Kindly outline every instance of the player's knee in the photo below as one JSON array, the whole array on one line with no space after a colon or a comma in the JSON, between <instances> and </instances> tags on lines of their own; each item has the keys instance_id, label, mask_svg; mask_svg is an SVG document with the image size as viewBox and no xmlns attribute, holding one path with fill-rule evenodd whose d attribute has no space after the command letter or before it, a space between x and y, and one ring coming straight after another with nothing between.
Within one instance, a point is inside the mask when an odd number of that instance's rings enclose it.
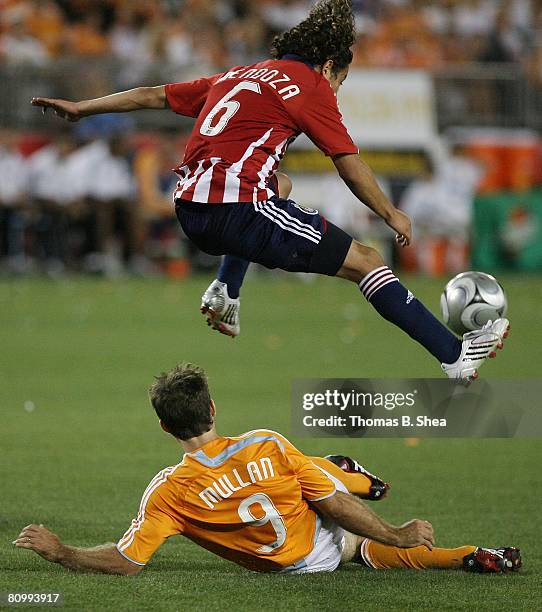
<instances>
[{"instance_id":1,"label":"player's knee","mask_svg":"<svg viewBox=\"0 0 542 612\"><path fill-rule=\"evenodd\" d=\"M369 273L377 268L385 265L383 258L375 249L366 246L354 240L351 246L339 275L352 281L358 283Z\"/></svg>"},{"instance_id":2,"label":"player's knee","mask_svg":"<svg viewBox=\"0 0 542 612\"><path fill-rule=\"evenodd\" d=\"M377 268L386 265L380 253L373 248L364 246L359 244L362 250L361 256L362 258L362 266L360 271L365 275Z\"/></svg>"},{"instance_id":3,"label":"player's knee","mask_svg":"<svg viewBox=\"0 0 542 612\"><path fill-rule=\"evenodd\" d=\"M288 175L282 172L277 172L276 176L278 183L279 197L284 199L288 199L292 190L293 185L291 180Z\"/></svg>"},{"instance_id":4,"label":"player's knee","mask_svg":"<svg viewBox=\"0 0 542 612\"><path fill-rule=\"evenodd\" d=\"M354 561L357 561L359 554L361 544L365 538L360 536L355 535L349 532L345 531L344 534L344 543L343 550L341 556L341 565L347 563Z\"/></svg>"}]
</instances>

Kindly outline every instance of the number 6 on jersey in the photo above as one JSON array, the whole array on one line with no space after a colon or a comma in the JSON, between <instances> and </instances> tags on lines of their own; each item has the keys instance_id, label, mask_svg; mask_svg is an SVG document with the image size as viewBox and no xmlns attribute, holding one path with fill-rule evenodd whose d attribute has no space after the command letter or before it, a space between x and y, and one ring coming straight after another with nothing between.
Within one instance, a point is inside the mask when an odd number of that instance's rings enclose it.
<instances>
[{"instance_id":1,"label":"number 6 on jersey","mask_svg":"<svg viewBox=\"0 0 542 612\"><path fill-rule=\"evenodd\" d=\"M261 94L261 89L259 84L251 81L243 81L238 84L229 92L218 101L205 118L200 128L200 133L205 136L215 136L221 133L225 128L230 120L238 111L240 107L240 102L232 99L239 91L246 90ZM212 123L215 118L223 109L225 111L214 127Z\"/></svg>"}]
</instances>

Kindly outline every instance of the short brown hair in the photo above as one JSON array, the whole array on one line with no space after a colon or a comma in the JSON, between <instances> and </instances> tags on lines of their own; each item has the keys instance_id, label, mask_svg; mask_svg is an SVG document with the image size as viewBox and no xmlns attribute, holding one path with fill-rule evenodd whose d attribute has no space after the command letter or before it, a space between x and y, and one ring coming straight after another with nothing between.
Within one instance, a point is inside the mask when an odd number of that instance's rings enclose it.
<instances>
[{"instance_id":1,"label":"short brown hair","mask_svg":"<svg viewBox=\"0 0 542 612\"><path fill-rule=\"evenodd\" d=\"M271 48L271 56L278 59L287 54L297 54L315 66L323 66L327 60L333 60L333 66L332 71L335 75L349 66L353 58L351 48L355 41L355 34L354 17L350 0L320 0L312 9L308 17L299 24L274 38Z\"/></svg>"},{"instance_id":2,"label":"short brown hair","mask_svg":"<svg viewBox=\"0 0 542 612\"><path fill-rule=\"evenodd\" d=\"M194 364L184 363L176 366L171 370L158 376L149 390L150 401L158 416L164 424L169 433L182 440L187 440L200 435L210 430L214 421L211 415L211 399L205 371Z\"/></svg>"}]
</instances>

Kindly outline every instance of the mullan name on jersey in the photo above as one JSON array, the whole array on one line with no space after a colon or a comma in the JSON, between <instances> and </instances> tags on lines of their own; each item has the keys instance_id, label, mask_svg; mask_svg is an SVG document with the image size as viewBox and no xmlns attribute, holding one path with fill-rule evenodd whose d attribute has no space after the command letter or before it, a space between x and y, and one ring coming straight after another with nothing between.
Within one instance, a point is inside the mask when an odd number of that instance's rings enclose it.
<instances>
[{"instance_id":1,"label":"mullan name on jersey","mask_svg":"<svg viewBox=\"0 0 542 612\"><path fill-rule=\"evenodd\" d=\"M206 503L209 508L214 509L216 504L220 501L228 498L236 492L257 482L273 477L275 475L272 463L270 457L263 457L255 461L251 461L246 464L243 469L234 468L230 474L224 474L219 477L209 486L198 493L198 496Z\"/></svg>"},{"instance_id":2,"label":"mullan name on jersey","mask_svg":"<svg viewBox=\"0 0 542 612\"><path fill-rule=\"evenodd\" d=\"M274 195L268 185L269 178L274 174L289 145L299 134L304 133L328 156L358 152L343 123L336 98L328 81L303 61L289 60L269 60L250 66L235 67L228 72L190 82L166 85L166 95L169 106L175 113L196 118L196 122L187 145L183 161L176 171L180 178L173 199L211 204L260 202L267 200Z\"/></svg>"}]
</instances>

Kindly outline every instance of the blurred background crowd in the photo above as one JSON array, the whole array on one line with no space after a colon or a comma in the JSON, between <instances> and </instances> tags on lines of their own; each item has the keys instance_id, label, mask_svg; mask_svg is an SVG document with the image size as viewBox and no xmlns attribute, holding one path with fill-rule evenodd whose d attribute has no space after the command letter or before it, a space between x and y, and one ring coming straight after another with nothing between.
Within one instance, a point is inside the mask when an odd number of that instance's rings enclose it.
<instances>
[{"instance_id":1,"label":"blurred background crowd","mask_svg":"<svg viewBox=\"0 0 542 612\"><path fill-rule=\"evenodd\" d=\"M45 65L63 56L96 57L111 56L134 66L135 73L153 62L162 61L181 68L196 65L200 71L220 70L236 64L250 63L265 56L270 38L277 32L290 28L305 17L311 5L309 0L159 0L152 2L145 0L0 0L0 61L10 64L25 63ZM447 64L471 62L516 62L537 78L538 49L542 41L542 3L538 0L434 0L353 0L359 39L355 49L354 65L437 68Z\"/></svg>"},{"instance_id":2,"label":"blurred background crowd","mask_svg":"<svg viewBox=\"0 0 542 612\"><path fill-rule=\"evenodd\" d=\"M312 3L304 0L11 0L0 0L0 246L1 270L17 274L42 271L54 277L73 270L115 275L127 272L146 275L164 271L177 277L217 262L195 251L180 235L169 198L176 179L171 170L179 162L191 123L170 113L90 118L71 127L43 116L28 104L33 95L84 99L135 86L186 80L266 58L271 37L304 19ZM454 145L442 168L424 151L425 165L398 182L392 170L383 179L395 200L409 210L425 234L444 235L450 221L439 224L439 217L457 218L461 228L454 264L438 264L437 272L466 265L475 197L482 180L488 192L511 188L486 175L504 173L492 166L487 151L469 158L467 149L448 137L450 129L482 127L493 129L519 128L531 151L530 166L539 165L542 89L542 0L353 0L358 32L353 67L402 70L418 69L430 74L434 84L437 129L443 140ZM531 209L542 208L542 202L534 196L533 205L510 209L520 225L520 241L538 235ZM534 170L528 180L512 181L515 192L522 193L536 187L539 178ZM367 232L368 219L360 215L346 224L353 233ZM422 260L435 258L433 245L420 261L402 264L432 271ZM493 162L508 164L494 150L510 137L499 131L500 144L493 142ZM542 259L535 259L534 267L542 266Z\"/></svg>"}]
</instances>

